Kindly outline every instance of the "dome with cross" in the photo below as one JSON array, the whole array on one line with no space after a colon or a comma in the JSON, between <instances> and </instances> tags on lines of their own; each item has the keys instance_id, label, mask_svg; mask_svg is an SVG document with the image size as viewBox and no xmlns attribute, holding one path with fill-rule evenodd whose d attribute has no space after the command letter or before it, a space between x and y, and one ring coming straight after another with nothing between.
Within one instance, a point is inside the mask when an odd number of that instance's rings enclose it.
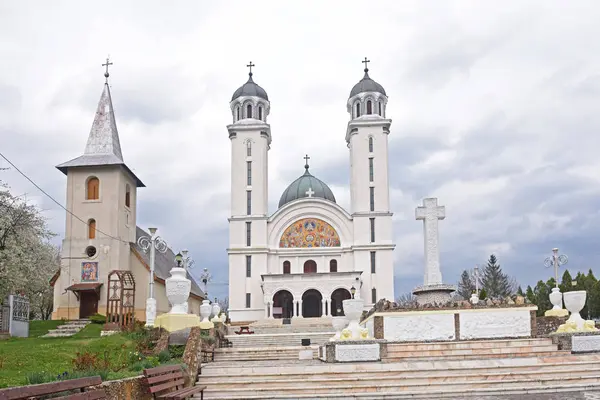
<instances>
[{"instance_id":1,"label":"dome with cross","mask_svg":"<svg viewBox=\"0 0 600 400\"><path fill-rule=\"evenodd\" d=\"M251 69L256 65L251 62L247 66L249 69L249 77L247 82L237 89L234 93L232 97L232 101L239 97L246 96L253 96L261 98L268 101L268 96L265 90L254 82L252 78L253 74Z\"/></svg>"},{"instance_id":2,"label":"dome with cross","mask_svg":"<svg viewBox=\"0 0 600 400\"><path fill-rule=\"evenodd\" d=\"M336 201L332 191L326 184L311 174L310 175L308 161L311 157L305 156L305 161L306 161L304 174L291 183L283 193L279 202L279 208L288 203L301 198L306 198L313 197L320 198L331 201L335 203Z\"/></svg>"},{"instance_id":3,"label":"dome with cross","mask_svg":"<svg viewBox=\"0 0 600 400\"><path fill-rule=\"evenodd\" d=\"M352 89L349 98L351 98L360 93L369 92L374 92L386 95L385 88L384 90L383 86L371 79L368 73L369 69L368 69L367 65L370 61L365 57L365 61L361 61L365 64L364 72L364 76Z\"/></svg>"}]
</instances>

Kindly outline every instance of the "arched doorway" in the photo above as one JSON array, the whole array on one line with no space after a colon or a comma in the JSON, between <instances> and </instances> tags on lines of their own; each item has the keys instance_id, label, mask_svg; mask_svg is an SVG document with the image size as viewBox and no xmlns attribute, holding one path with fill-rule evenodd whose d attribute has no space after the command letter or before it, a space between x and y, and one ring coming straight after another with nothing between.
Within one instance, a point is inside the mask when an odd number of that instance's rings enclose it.
<instances>
[{"instance_id":1,"label":"arched doorway","mask_svg":"<svg viewBox=\"0 0 600 400\"><path fill-rule=\"evenodd\" d=\"M310 289L303 293L302 300L302 315L307 318L312 317L321 317L322 313L322 302L323 298L320 292L314 289Z\"/></svg>"},{"instance_id":2,"label":"arched doorway","mask_svg":"<svg viewBox=\"0 0 600 400\"><path fill-rule=\"evenodd\" d=\"M333 316L341 316L345 315L343 309L343 300L351 299L351 295L349 291L343 288L339 288L334 291L331 296L331 300L330 313ZM337 312L339 308L340 312Z\"/></svg>"},{"instance_id":3,"label":"arched doorway","mask_svg":"<svg viewBox=\"0 0 600 400\"><path fill-rule=\"evenodd\" d=\"M316 273L317 271L317 265L315 261L313 260L307 260L304 264L304 273Z\"/></svg>"},{"instance_id":4,"label":"arched doorway","mask_svg":"<svg viewBox=\"0 0 600 400\"><path fill-rule=\"evenodd\" d=\"M273 318L291 318L293 315L293 305L294 307L293 299L293 295L289 291L285 290L279 290L273 297Z\"/></svg>"}]
</instances>

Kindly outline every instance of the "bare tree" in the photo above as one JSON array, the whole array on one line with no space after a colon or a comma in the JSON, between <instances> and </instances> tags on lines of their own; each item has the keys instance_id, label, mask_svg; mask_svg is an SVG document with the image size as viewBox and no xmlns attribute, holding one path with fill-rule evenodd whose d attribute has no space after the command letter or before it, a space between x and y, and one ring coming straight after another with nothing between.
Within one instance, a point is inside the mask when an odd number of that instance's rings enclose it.
<instances>
[{"instance_id":1,"label":"bare tree","mask_svg":"<svg viewBox=\"0 0 600 400\"><path fill-rule=\"evenodd\" d=\"M226 297L222 299L218 299L217 302L218 303L220 307L222 312L227 313L229 308L229 299L230 298Z\"/></svg>"},{"instance_id":2,"label":"bare tree","mask_svg":"<svg viewBox=\"0 0 600 400\"><path fill-rule=\"evenodd\" d=\"M396 298L396 303L401 306L404 306L409 305L415 302L415 297L412 293L408 292L400 295Z\"/></svg>"}]
</instances>

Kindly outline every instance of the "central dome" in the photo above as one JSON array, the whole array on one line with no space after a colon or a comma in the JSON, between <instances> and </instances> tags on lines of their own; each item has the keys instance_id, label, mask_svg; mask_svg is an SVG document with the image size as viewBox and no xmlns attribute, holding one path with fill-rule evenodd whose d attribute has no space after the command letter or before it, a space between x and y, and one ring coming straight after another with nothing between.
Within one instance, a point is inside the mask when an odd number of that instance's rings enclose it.
<instances>
[{"instance_id":1,"label":"central dome","mask_svg":"<svg viewBox=\"0 0 600 400\"><path fill-rule=\"evenodd\" d=\"M232 97L232 101L239 97L244 96L253 96L261 98L268 101L268 96L265 90L254 82L252 78L252 74L250 71L248 81L243 85L237 89L234 93Z\"/></svg>"},{"instance_id":2,"label":"central dome","mask_svg":"<svg viewBox=\"0 0 600 400\"><path fill-rule=\"evenodd\" d=\"M315 197L325 199L335 203L336 201L332 191L326 184L317 178L310 174L308 163L305 166L305 173L289 185L282 195L279 202L279 208L288 203L301 198Z\"/></svg>"},{"instance_id":3,"label":"central dome","mask_svg":"<svg viewBox=\"0 0 600 400\"><path fill-rule=\"evenodd\" d=\"M365 68L364 71L365 72L364 76L351 90L349 98L351 98L360 93L369 92L376 92L381 94L386 95L385 89L378 83L369 77L368 72L368 68Z\"/></svg>"}]
</instances>

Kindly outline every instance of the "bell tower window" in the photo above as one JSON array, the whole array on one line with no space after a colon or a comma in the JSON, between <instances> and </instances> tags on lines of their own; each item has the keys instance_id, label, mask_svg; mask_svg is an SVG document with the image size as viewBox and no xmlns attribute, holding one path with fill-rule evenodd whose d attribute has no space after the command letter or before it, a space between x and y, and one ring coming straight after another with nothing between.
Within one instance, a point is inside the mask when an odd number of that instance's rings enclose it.
<instances>
[{"instance_id":1,"label":"bell tower window","mask_svg":"<svg viewBox=\"0 0 600 400\"><path fill-rule=\"evenodd\" d=\"M360 104L358 101L355 106L356 111L355 112L356 118L360 117Z\"/></svg>"},{"instance_id":2,"label":"bell tower window","mask_svg":"<svg viewBox=\"0 0 600 400\"><path fill-rule=\"evenodd\" d=\"M125 193L125 205L126 207L130 207L130 203L131 195L130 187L127 183Z\"/></svg>"},{"instance_id":3,"label":"bell tower window","mask_svg":"<svg viewBox=\"0 0 600 400\"><path fill-rule=\"evenodd\" d=\"M240 108L238 105L236 108L236 121L239 121L240 119Z\"/></svg>"},{"instance_id":4,"label":"bell tower window","mask_svg":"<svg viewBox=\"0 0 600 400\"><path fill-rule=\"evenodd\" d=\"M88 222L88 239L95 239L96 233L96 222L94 219L90 219Z\"/></svg>"},{"instance_id":5,"label":"bell tower window","mask_svg":"<svg viewBox=\"0 0 600 400\"><path fill-rule=\"evenodd\" d=\"M259 106L258 109L258 119L262 121L263 119L263 110L262 106Z\"/></svg>"},{"instance_id":6,"label":"bell tower window","mask_svg":"<svg viewBox=\"0 0 600 400\"><path fill-rule=\"evenodd\" d=\"M372 153L373 151L373 138L371 135L368 139L368 144L369 152Z\"/></svg>"},{"instance_id":7,"label":"bell tower window","mask_svg":"<svg viewBox=\"0 0 600 400\"><path fill-rule=\"evenodd\" d=\"M247 118L252 118L252 105L248 104L247 107Z\"/></svg>"},{"instance_id":8,"label":"bell tower window","mask_svg":"<svg viewBox=\"0 0 600 400\"><path fill-rule=\"evenodd\" d=\"M290 261L287 261L287 260L283 262L283 274L290 274L291 272L291 266Z\"/></svg>"},{"instance_id":9,"label":"bell tower window","mask_svg":"<svg viewBox=\"0 0 600 400\"><path fill-rule=\"evenodd\" d=\"M366 114L372 114L372 104L371 100L368 100L367 103L367 109Z\"/></svg>"},{"instance_id":10,"label":"bell tower window","mask_svg":"<svg viewBox=\"0 0 600 400\"><path fill-rule=\"evenodd\" d=\"M89 200L98 200L99 198L99 179L95 177L90 177L87 182L86 193L86 199Z\"/></svg>"},{"instance_id":11,"label":"bell tower window","mask_svg":"<svg viewBox=\"0 0 600 400\"><path fill-rule=\"evenodd\" d=\"M381 117L383 115L382 110L382 102L380 102L382 101L378 102L378 113Z\"/></svg>"}]
</instances>

